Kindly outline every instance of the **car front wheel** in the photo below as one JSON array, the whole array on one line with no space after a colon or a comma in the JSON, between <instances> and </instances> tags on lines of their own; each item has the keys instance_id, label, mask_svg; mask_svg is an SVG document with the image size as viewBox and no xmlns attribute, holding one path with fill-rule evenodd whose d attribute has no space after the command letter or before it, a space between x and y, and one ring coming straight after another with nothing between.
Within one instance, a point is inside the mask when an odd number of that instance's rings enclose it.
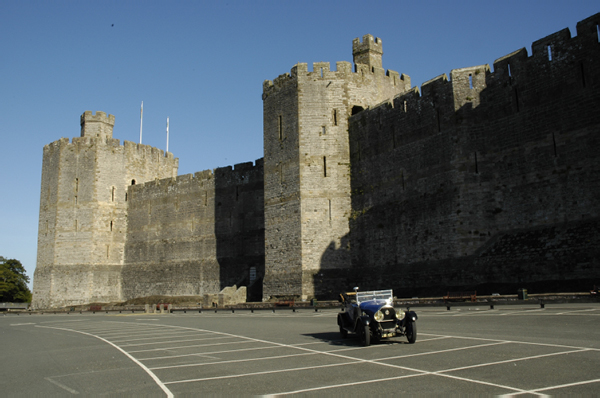
<instances>
[{"instance_id":1,"label":"car front wheel","mask_svg":"<svg viewBox=\"0 0 600 398\"><path fill-rule=\"evenodd\" d=\"M369 346L370 344L371 335L369 325L364 325L360 322L357 326L359 337L364 347L365 346Z\"/></svg>"},{"instance_id":2,"label":"car front wheel","mask_svg":"<svg viewBox=\"0 0 600 398\"><path fill-rule=\"evenodd\" d=\"M406 334L408 341L409 344L414 344L416 340L417 336L417 330L416 323L411 321L406 326L406 330L405 334Z\"/></svg>"}]
</instances>

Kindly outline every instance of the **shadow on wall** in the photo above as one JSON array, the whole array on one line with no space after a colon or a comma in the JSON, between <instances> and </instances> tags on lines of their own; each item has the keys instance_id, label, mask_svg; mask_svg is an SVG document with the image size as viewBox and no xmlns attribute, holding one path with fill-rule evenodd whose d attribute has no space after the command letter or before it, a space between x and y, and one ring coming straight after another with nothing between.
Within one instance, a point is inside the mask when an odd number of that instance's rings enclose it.
<instances>
[{"instance_id":1,"label":"shadow on wall","mask_svg":"<svg viewBox=\"0 0 600 398\"><path fill-rule=\"evenodd\" d=\"M220 289L233 285L247 287L247 301L262 301L262 282L264 274L264 211L263 162L260 158L254 166L251 162L217 169L214 171L215 185L215 219L216 253L220 271Z\"/></svg>"},{"instance_id":2,"label":"shadow on wall","mask_svg":"<svg viewBox=\"0 0 600 398\"><path fill-rule=\"evenodd\" d=\"M341 292L351 291L352 286L349 285L349 275L351 271L350 244L349 234L342 237L340 247L336 248L336 243L332 241L322 255L320 262L320 269L313 274L312 278L314 289L314 295L317 299L326 300L336 300L338 296ZM342 269L340 265L346 265Z\"/></svg>"}]
</instances>

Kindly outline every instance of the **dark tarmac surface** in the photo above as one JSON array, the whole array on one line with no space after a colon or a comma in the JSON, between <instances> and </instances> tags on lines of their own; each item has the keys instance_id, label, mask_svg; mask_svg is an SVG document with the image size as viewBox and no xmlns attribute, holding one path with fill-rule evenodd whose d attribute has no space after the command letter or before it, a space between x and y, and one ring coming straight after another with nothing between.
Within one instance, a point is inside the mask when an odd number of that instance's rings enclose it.
<instances>
[{"instance_id":1,"label":"dark tarmac surface","mask_svg":"<svg viewBox=\"0 0 600 398\"><path fill-rule=\"evenodd\" d=\"M417 343L410 345L402 336L363 348L356 338L341 339L336 323L337 310L265 311L251 311L162 314L122 314L0 315L0 334L2 338L2 374L0 388L3 396L133 395L182 396L203 394L248 396L253 395L389 395L402 393L429 395L483 394L488 395L533 396L576 394L588 396L600 395L600 303L563 304L494 306L453 307L449 312L445 307L413 307L419 317Z\"/></svg>"}]
</instances>

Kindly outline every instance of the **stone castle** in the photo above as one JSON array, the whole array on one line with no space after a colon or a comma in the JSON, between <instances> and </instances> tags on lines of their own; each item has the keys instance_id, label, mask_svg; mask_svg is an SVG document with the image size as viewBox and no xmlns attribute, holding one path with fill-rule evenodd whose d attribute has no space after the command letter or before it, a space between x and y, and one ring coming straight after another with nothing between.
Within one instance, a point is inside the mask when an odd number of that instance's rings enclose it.
<instances>
[{"instance_id":1,"label":"stone castle","mask_svg":"<svg viewBox=\"0 0 600 398\"><path fill-rule=\"evenodd\" d=\"M369 35L353 41L354 64L339 61L334 72L328 63L298 64L287 73L263 84L264 120L264 159L178 177L178 159L158 149L112 138L115 116L86 111L81 117L81 136L70 140L63 138L44 147L37 257L33 291L33 306L50 307L97 302L112 302L153 295L200 295L217 293L226 286L247 286L248 301L261 301L274 297L329 298L355 285L362 289L393 288L398 296L435 295L458 289L515 293L518 287L549 290L588 289L600 275L600 13L578 23L575 38L567 28L533 43L531 56L523 48L495 61L492 71L488 64L455 70L413 88L408 76L382 68L382 41Z\"/></svg>"}]
</instances>

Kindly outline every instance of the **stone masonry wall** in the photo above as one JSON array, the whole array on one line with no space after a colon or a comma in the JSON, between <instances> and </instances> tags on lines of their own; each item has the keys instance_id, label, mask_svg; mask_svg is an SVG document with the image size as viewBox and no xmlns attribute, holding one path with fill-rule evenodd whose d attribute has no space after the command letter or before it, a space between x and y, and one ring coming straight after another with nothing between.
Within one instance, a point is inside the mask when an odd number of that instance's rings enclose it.
<instances>
[{"instance_id":1,"label":"stone masonry wall","mask_svg":"<svg viewBox=\"0 0 600 398\"><path fill-rule=\"evenodd\" d=\"M395 97L387 103L353 116L350 123L352 186L351 231L347 238L352 245L354 273L347 279L349 284L358 283L361 288L397 287L399 295L437 294L466 287L479 290L506 289L512 294L517 287L552 285L553 289L572 287L586 289L591 280L599 277L600 183L600 46L598 34L599 13L577 24L577 36L572 38L566 29L534 42L531 57L524 48L497 60L492 73L488 65L452 70L450 82L444 75L423 84L421 96L416 89Z\"/></svg>"},{"instance_id":2,"label":"stone masonry wall","mask_svg":"<svg viewBox=\"0 0 600 398\"><path fill-rule=\"evenodd\" d=\"M261 282L264 269L263 169L262 160L258 160L255 167L250 163L200 172L146 183L130 187L128 238L125 250L125 264L123 268L123 293L124 299L154 295L198 295L218 293L223 287L238 284L250 285L249 275L250 267L254 267ZM258 283L248 289L259 289L248 293L252 296L262 297L262 283Z\"/></svg>"}]
</instances>

